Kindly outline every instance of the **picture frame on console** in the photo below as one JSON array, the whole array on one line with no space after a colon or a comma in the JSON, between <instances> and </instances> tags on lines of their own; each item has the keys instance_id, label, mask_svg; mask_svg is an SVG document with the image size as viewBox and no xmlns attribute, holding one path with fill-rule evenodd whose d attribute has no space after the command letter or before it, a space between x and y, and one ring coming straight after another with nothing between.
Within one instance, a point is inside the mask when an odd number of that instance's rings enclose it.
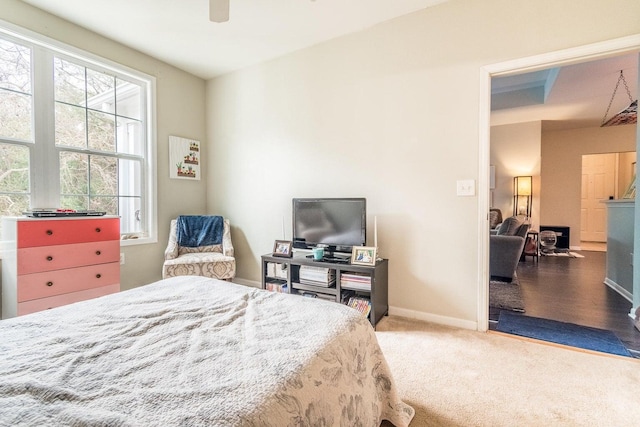
<instances>
[{"instance_id":1,"label":"picture frame on console","mask_svg":"<svg viewBox=\"0 0 640 427\"><path fill-rule=\"evenodd\" d=\"M272 253L273 256L288 257L292 257L292 241L280 240L275 240L274 247Z\"/></svg>"},{"instance_id":2,"label":"picture frame on console","mask_svg":"<svg viewBox=\"0 0 640 427\"><path fill-rule=\"evenodd\" d=\"M373 266L375 266L377 257L377 247L354 246L352 249L351 264Z\"/></svg>"}]
</instances>

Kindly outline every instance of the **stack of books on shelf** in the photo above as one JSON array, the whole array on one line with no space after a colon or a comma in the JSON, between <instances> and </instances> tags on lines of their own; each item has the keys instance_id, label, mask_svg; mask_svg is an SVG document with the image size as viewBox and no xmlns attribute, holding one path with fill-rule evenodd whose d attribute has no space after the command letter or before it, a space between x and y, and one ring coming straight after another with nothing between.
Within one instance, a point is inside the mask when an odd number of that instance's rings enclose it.
<instances>
[{"instance_id":1,"label":"stack of books on shelf","mask_svg":"<svg viewBox=\"0 0 640 427\"><path fill-rule=\"evenodd\" d=\"M287 266L286 264L274 263L271 262L267 263L267 276L271 277L287 279Z\"/></svg>"},{"instance_id":2,"label":"stack of books on shelf","mask_svg":"<svg viewBox=\"0 0 640 427\"><path fill-rule=\"evenodd\" d=\"M334 286L336 281L335 270L322 267L302 265L299 271L299 277L300 283L309 285L327 287Z\"/></svg>"},{"instance_id":3,"label":"stack of books on shelf","mask_svg":"<svg viewBox=\"0 0 640 427\"><path fill-rule=\"evenodd\" d=\"M371 304L370 300L365 298L359 297L350 297L347 303L348 306L355 309L361 313L364 317L368 316L371 310Z\"/></svg>"},{"instance_id":4,"label":"stack of books on shelf","mask_svg":"<svg viewBox=\"0 0 640 427\"><path fill-rule=\"evenodd\" d=\"M367 291L371 291L371 276L362 274L354 273L341 273L340 279L341 281L341 287L351 289Z\"/></svg>"},{"instance_id":5,"label":"stack of books on shelf","mask_svg":"<svg viewBox=\"0 0 640 427\"><path fill-rule=\"evenodd\" d=\"M270 291L281 293L288 293L288 287L286 283L276 282L266 282L265 285L266 289Z\"/></svg>"}]
</instances>

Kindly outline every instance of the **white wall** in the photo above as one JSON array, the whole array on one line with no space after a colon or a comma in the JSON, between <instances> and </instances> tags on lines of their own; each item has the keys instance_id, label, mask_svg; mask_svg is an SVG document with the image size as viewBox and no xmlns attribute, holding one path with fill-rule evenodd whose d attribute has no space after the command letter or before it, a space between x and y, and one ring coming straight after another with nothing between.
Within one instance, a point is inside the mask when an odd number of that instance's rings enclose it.
<instances>
[{"instance_id":1,"label":"white wall","mask_svg":"<svg viewBox=\"0 0 640 427\"><path fill-rule=\"evenodd\" d=\"M161 279L163 253L167 243L170 219L182 213L204 213L206 208L206 180L195 182L169 179L168 138L170 134L203 141L204 156L208 151L205 135L205 84L203 80L148 56L41 11L17 0L2 0L0 19L28 29L156 77L157 95L157 139L156 143L158 182L158 243L123 247L126 263L121 270L121 289L127 289Z\"/></svg>"},{"instance_id":2,"label":"white wall","mask_svg":"<svg viewBox=\"0 0 640 427\"><path fill-rule=\"evenodd\" d=\"M478 314L478 291L481 281L477 197L456 197L456 179L478 179L479 151L479 99L481 66L640 33L640 2L630 0L577 2L566 0L485 0L452 0L437 6L213 80L207 83L207 136L213 148L209 151L208 208L231 218L240 278L259 281L259 255L270 252L274 240L281 237L282 217L289 225L292 196L363 196L368 199L369 221L377 215L381 253L390 259L390 304L394 313L474 327Z\"/></svg>"},{"instance_id":3,"label":"white wall","mask_svg":"<svg viewBox=\"0 0 640 427\"><path fill-rule=\"evenodd\" d=\"M515 124L496 126L491 127L490 146L490 163L496 167L496 186L493 196L493 207L501 209L504 218L513 215L514 203L514 176L532 176L532 202L531 229L539 229L540 219L540 163L542 123L540 121Z\"/></svg>"},{"instance_id":4,"label":"white wall","mask_svg":"<svg viewBox=\"0 0 640 427\"><path fill-rule=\"evenodd\" d=\"M570 247L580 247L581 201L582 155L587 154L612 153L630 151L636 151L636 125L623 125L614 127L573 129L560 131L547 131L542 133L541 204L541 222L546 225L562 225L570 227Z\"/></svg>"}]
</instances>

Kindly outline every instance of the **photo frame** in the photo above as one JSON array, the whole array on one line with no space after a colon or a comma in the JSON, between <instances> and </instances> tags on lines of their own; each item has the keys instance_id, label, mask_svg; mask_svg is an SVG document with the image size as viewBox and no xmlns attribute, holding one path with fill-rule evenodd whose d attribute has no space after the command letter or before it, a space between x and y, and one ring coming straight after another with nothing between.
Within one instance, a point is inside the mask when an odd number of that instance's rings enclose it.
<instances>
[{"instance_id":1,"label":"photo frame","mask_svg":"<svg viewBox=\"0 0 640 427\"><path fill-rule=\"evenodd\" d=\"M292 242L284 240L276 240L273 249L272 254L273 256L288 257L292 257Z\"/></svg>"},{"instance_id":2,"label":"photo frame","mask_svg":"<svg viewBox=\"0 0 640 427\"><path fill-rule=\"evenodd\" d=\"M635 198L636 186L636 179L635 174L630 184L629 185L622 198L625 199L633 199Z\"/></svg>"},{"instance_id":3,"label":"photo frame","mask_svg":"<svg viewBox=\"0 0 640 427\"><path fill-rule=\"evenodd\" d=\"M377 247L354 246L352 249L351 264L373 266L376 264L377 256Z\"/></svg>"}]
</instances>

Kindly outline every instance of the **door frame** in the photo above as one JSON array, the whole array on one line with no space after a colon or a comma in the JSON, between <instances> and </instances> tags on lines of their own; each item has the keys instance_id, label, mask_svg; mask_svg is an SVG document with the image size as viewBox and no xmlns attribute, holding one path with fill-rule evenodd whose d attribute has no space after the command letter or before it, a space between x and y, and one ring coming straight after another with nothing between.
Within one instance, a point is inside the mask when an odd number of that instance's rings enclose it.
<instances>
[{"instance_id":1,"label":"door frame","mask_svg":"<svg viewBox=\"0 0 640 427\"><path fill-rule=\"evenodd\" d=\"M491 77L505 76L602 59L625 54L640 52L640 34L597 43L484 66L480 68L479 101L478 210L478 271L480 275L478 279L478 290L477 325L479 331L487 331L489 322L489 297L488 293L489 283L489 210L490 192L489 188L490 156ZM636 199L635 220L635 239L634 262L640 263L640 232L640 196ZM634 275L634 301L632 312L640 303L640 275ZM640 144L640 127L638 127L636 139L637 148Z\"/></svg>"}]
</instances>

